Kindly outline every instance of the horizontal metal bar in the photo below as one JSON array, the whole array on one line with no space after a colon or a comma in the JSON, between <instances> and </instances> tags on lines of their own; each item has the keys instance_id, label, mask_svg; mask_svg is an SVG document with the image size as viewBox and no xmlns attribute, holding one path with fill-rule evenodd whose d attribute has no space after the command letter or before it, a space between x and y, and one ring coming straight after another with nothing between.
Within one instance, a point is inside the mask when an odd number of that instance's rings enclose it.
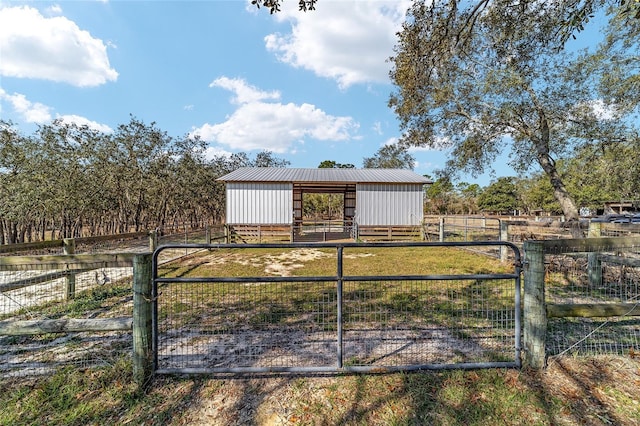
<instances>
[{"instance_id":1,"label":"horizontal metal bar","mask_svg":"<svg viewBox=\"0 0 640 426\"><path fill-rule=\"evenodd\" d=\"M216 367L208 368L204 367L200 368L160 368L156 370L156 373L161 374L203 374L226 373L233 373L237 374L242 373L284 373L288 372L293 373L331 373L340 371L336 366L329 366L323 367L317 366L319 367L237 367L233 368L229 367Z\"/></svg>"},{"instance_id":2,"label":"horizontal metal bar","mask_svg":"<svg viewBox=\"0 0 640 426\"><path fill-rule=\"evenodd\" d=\"M196 368L161 368L156 370L156 374L211 374L230 373L234 374L249 373L253 374L260 373L333 373L337 374L346 373L389 373L405 371L433 370L474 369L499 368L519 368L517 362L483 362L478 363L438 364L407 365L399 366L343 366L341 369L335 366L301 367L240 367L232 368L228 367Z\"/></svg>"},{"instance_id":3,"label":"horizontal metal bar","mask_svg":"<svg viewBox=\"0 0 640 426\"><path fill-rule=\"evenodd\" d=\"M349 281L419 281L443 281L466 280L485 280L508 279L513 279L519 276L516 274L462 274L458 275L405 275L383 276L344 276L342 280Z\"/></svg>"},{"instance_id":4,"label":"horizontal metal bar","mask_svg":"<svg viewBox=\"0 0 640 426\"><path fill-rule=\"evenodd\" d=\"M258 248L262 249L279 248L277 249L289 248L293 249L300 248L335 248L339 247L350 248L360 248L367 247L378 248L401 247L458 247L481 246L506 246L510 247L517 252L519 250L515 244L507 241L478 241L474 242L470 241L448 242L417 242L406 241L402 242L314 242L310 243L306 242L292 243L264 243L260 244L256 243L246 244L235 243L229 244L178 244L162 245L156 249L156 252L168 249L182 248L205 249L243 249Z\"/></svg>"},{"instance_id":5,"label":"horizontal metal bar","mask_svg":"<svg viewBox=\"0 0 640 426\"><path fill-rule=\"evenodd\" d=\"M268 283L287 282L291 283L306 282L333 282L337 280L337 276L313 276L281 277L263 277L187 277L165 278L156 278L154 282L161 283L254 283L258 282L263 283Z\"/></svg>"},{"instance_id":6,"label":"horizontal metal bar","mask_svg":"<svg viewBox=\"0 0 640 426\"><path fill-rule=\"evenodd\" d=\"M286 282L290 283L307 282L328 282L337 281L338 276L299 276L277 277L261 277L186 277L164 278L156 278L155 281L159 283L263 283L267 283ZM468 274L466 275L405 275L383 276L346 276L342 277L343 281L348 281L352 282L361 281L442 281L465 280L485 280L514 279L519 276L516 274Z\"/></svg>"}]
</instances>

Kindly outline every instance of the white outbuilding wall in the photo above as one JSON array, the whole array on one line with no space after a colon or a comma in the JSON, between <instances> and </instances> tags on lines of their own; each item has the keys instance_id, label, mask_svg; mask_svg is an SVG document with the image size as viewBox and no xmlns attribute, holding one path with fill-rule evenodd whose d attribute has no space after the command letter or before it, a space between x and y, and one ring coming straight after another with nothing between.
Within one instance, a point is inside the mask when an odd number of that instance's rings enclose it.
<instances>
[{"instance_id":1,"label":"white outbuilding wall","mask_svg":"<svg viewBox=\"0 0 640 426\"><path fill-rule=\"evenodd\" d=\"M241 182L227 182L226 187L226 223L231 224L283 224L290 225L293 221L293 185L289 183L263 183Z\"/></svg>"},{"instance_id":2,"label":"white outbuilding wall","mask_svg":"<svg viewBox=\"0 0 640 426\"><path fill-rule=\"evenodd\" d=\"M423 218L423 184L358 184L356 190L356 222L361 226L395 226L420 225Z\"/></svg>"}]
</instances>

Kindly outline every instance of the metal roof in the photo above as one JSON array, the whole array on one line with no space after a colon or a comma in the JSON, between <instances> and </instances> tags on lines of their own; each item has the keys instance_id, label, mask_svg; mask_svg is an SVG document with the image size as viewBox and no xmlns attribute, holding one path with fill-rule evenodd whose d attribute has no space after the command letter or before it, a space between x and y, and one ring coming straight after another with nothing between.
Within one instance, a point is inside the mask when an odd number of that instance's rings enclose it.
<instances>
[{"instance_id":1,"label":"metal roof","mask_svg":"<svg viewBox=\"0 0 640 426\"><path fill-rule=\"evenodd\" d=\"M353 169L325 168L279 168L257 167L251 168L247 167L238 169L216 180L228 182L280 182L303 183L398 183L427 184L432 182L428 179L410 170L402 169Z\"/></svg>"}]
</instances>

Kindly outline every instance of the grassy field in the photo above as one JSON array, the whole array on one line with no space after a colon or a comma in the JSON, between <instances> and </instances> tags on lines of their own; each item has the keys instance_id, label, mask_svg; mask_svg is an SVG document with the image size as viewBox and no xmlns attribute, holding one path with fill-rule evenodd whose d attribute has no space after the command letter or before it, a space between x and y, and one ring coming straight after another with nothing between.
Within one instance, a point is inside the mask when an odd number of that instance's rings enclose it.
<instances>
[{"instance_id":1,"label":"grassy field","mask_svg":"<svg viewBox=\"0 0 640 426\"><path fill-rule=\"evenodd\" d=\"M107 368L82 372L68 369L45 378L2 380L0 424L5 425L271 425L596 425L640 425L640 363L632 358L611 358L566 358L554 361L546 371L488 370L400 373L380 375L347 375L331 377L288 376L227 378L162 376L155 379L146 392L140 391L131 383L129 362L122 360Z\"/></svg>"},{"instance_id":2,"label":"grassy field","mask_svg":"<svg viewBox=\"0 0 640 426\"><path fill-rule=\"evenodd\" d=\"M112 359L106 367L79 370L68 367L46 377L0 379L0 425L299 425L640 425L640 361L634 352L625 357L553 358L545 371L503 369L460 371L431 371L385 374L210 376L158 376L141 391L131 380L131 366L128 357ZM259 251L204 253L167 266L161 272L166 275L179 276L331 275L335 273L335 255L330 251L288 253ZM354 249L345 255L345 274L368 275L391 273L471 273L509 271L512 266L457 250L419 252L414 249L375 252ZM120 291L103 295L98 304L84 303L89 311L113 305L123 297Z\"/></svg>"}]
</instances>

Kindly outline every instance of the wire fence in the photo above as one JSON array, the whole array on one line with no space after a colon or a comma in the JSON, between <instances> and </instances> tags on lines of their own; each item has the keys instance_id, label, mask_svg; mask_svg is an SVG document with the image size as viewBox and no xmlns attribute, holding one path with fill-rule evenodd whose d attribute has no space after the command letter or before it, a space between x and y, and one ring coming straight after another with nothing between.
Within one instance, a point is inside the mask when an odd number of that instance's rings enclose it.
<instances>
[{"instance_id":1,"label":"wire fence","mask_svg":"<svg viewBox=\"0 0 640 426\"><path fill-rule=\"evenodd\" d=\"M0 376L44 374L64 365L82 368L114 363L122 356L131 357L131 331L80 332L60 333L56 332L46 333L51 324L64 324L71 319L92 320L132 316L132 268L101 261L95 263L66 261L65 265L50 265L40 262L29 264L16 264L0 263L0 322L5 328L18 333L0 333Z\"/></svg>"},{"instance_id":2,"label":"wire fence","mask_svg":"<svg viewBox=\"0 0 640 426\"><path fill-rule=\"evenodd\" d=\"M546 300L548 304L568 305L572 316L557 318L549 318L547 333L547 352L549 356L606 354L629 355L640 350L640 317L634 316L640 300L640 248L637 241L624 244L624 239L618 239L614 246L609 238L592 240L596 247L588 252L581 251L579 247L560 246L545 256L546 277L545 282ZM595 312L599 308L608 310L604 313Z\"/></svg>"},{"instance_id":3,"label":"wire fence","mask_svg":"<svg viewBox=\"0 0 640 426\"><path fill-rule=\"evenodd\" d=\"M621 237L636 236L640 236L640 224L634 223L603 223L600 227L600 236L605 237Z\"/></svg>"}]
</instances>

